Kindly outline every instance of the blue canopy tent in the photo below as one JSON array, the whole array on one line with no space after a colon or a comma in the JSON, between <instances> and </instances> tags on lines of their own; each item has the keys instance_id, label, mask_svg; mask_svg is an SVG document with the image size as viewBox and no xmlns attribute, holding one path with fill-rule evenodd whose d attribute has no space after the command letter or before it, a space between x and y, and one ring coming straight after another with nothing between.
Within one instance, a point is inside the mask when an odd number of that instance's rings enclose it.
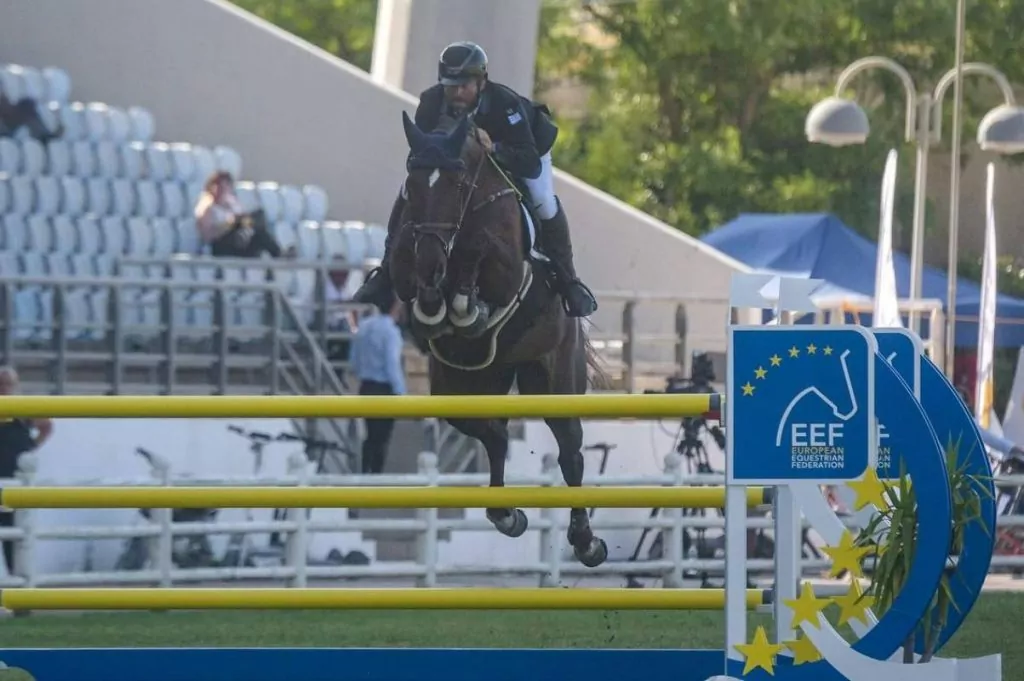
<instances>
[{"instance_id":1,"label":"blue canopy tent","mask_svg":"<svg viewBox=\"0 0 1024 681\"><path fill-rule=\"evenodd\" d=\"M705 235L702 241L755 269L766 273L822 279L826 282L818 292L824 294L874 297L877 245L861 236L832 214L743 214L734 220ZM1016 347L1024 345L1024 301L1000 294L997 300L997 323L995 342L998 347ZM956 308L958 317L977 318L980 306L980 285L960 278L957 285ZM923 297L946 302L947 276L945 272L926 266L923 272ZM893 253L898 294L902 298L909 296L910 260L901 253ZM977 345L978 328L975 320L958 320L956 331L956 346L973 347Z\"/></svg>"}]
</instances>

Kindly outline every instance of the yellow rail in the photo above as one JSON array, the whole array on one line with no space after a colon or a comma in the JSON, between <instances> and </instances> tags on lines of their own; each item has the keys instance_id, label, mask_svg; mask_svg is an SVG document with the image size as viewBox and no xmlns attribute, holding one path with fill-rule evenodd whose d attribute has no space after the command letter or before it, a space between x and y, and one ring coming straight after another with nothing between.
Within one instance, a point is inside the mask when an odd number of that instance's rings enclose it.
<instances>
[{"instance_id":1,"label":"yellow rail","mask_svg":"<svg viewBox=\"0 0 1024 681\"><path fill-rule=\"evenodd\" d=\"M660 394L656 395L616 394L581 395L361 396L0 396L0 418L247 418L375 418L384 417L401 418L452 417L475 418L539 418L562 417L601 418L677 418L718 412L721 405L721 395Z\"/></svg>"},{"instance_id":2,"label":"yellow rail","mask_svg":"<svg viewBox=\"0 0 1024 681\"><path fill-rule=\"evenodd\" d=\"M310 609L359 610L379 609L568 610L721 610L726 602L723 589L504 589L482 588L438 589L302 589L280 588L250 589L131 588L105 589L66 589L26 588L3 590L0 594L0 606L12 610L255 610L272 609L291 610ZM754 608L770 602L771 592L750 588L745 592L747 607Z\"/></svg>"},{"instance_id":3,"label":"yellow rail","mask_svg":"<svg viewBox=\"0 0 1024 681\"><path fill-rule=\"evenodd\" d=\"M502 487L498 488L416 487L376 487L370 488L336 487L72 487L16 487L0 489L0 505L9 508L486 508L490 507L563 508L597 507L608 508L724 508L725 486L691 487L590 487L582 488ZM748 507L754 507L771 501L768 488L750 487L745 489Z\"/></svg>"}]
</instances>

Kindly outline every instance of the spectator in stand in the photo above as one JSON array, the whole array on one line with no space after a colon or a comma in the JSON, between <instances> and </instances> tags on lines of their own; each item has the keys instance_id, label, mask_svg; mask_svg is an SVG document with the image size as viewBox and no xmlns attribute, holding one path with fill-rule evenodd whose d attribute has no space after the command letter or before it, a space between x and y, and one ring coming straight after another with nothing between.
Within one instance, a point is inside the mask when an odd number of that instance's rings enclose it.
<instances>
[{"instance_id":1,"label":"spectator in stand","mask_svg":"<svg viewBox=\"0 0 1024 681\"><path fill-rule=\"evenodd\" d=\"M210 246L212 255L218 257L257 258L265 251L275 258L281 257L282 249L267 227L265 215L262 209L247 213L237 198L234 187L234 180L230 173L219 171L209 177L194 209L197 228L201 241Z\"/></svg>"},{"instance_id":2,"label":"spectator in stand","mask_svg":"<svg viewBox=\"0 0 1024 681\"><path fill-rule=\"evenodd\" d=\"M336 256L334 260L339 264L328 270L325 285L325 294L327 325L329 331L354 333L359 326L355 310L338 306L337 303L349 302L362 282L361 272L349 270L343 256ZM351 341L347 339L329 340L327 347L329 359L334 362L346 362L350 352Z\"/></svg>"},{"instance_id":3,"label":"spectator in stand","mask_svg":"<svg viewBox=\"0 0 1024 681\"><path fill-rule=\"evenodd\" d=\"M362 320L352 344L350 360L352 373L360 382L359 395L403 395L407 391L401 361L403 343L402 334L398 324L402 314L403 304L392 296L389 308L379 308L377 313ZM394 418L366 419L367 436L362 445L362 473L367 474L379 474L383 472L386 455L394 424Z\"/></svg>"},{"instance_id":4,"label":"spectator in stand","mask_svg":"<svg viewBox=\"0 0 1024 681\"><path fill-rule=\"evenodd\" d=\"M0 480L11 479L17 475L19 458L24 454L38 448L51 436L53 428L52 421L46 417L41 419L0 419ZM0 366L0 395L6 396L18 394L20 385L19 376L12 366ZM13 575L15 541L3 541L3 553L8 573ZM12 527L14 523L14 512L0 512L0 527Z\"/></svg>"},{"instance_id":5,"label":"spectator in stand","mask_svg":"<svg viewBox=\"0 0 1024 681\"><path fill-rule=\"evenodd\" d=\"M52 132L48 130L38 111L36 101L30 98L23 98L15 102L8 99L4 93L0 91L0 137L13 137L19 128L25 126L33 137L39 141L45 143L58 138L63 134L63 128L59 124L57 130Z\"/></svg>"}]
</instances>

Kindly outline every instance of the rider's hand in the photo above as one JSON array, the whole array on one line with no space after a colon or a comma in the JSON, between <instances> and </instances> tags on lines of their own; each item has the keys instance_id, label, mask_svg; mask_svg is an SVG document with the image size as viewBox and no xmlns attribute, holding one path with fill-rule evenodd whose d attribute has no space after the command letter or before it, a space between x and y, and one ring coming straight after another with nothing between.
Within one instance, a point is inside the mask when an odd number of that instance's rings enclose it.
<instances>
[{"instance_id":1,"label":"rider's hand","mask_svg":"<svg viewBox=\"0 0 1024 681\"><path fill-rule=\"evenodd\" d=\"M493 150L494 144L486 131L478 127L477 132L477 137L478 141L485 151L489 153Z\"/></svg>"}]
</instances>

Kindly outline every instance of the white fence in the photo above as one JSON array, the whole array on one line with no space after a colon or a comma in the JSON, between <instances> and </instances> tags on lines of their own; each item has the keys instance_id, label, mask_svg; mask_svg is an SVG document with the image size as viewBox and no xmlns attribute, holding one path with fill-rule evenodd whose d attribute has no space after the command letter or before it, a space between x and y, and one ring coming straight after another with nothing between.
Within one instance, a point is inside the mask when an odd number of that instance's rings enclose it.
<instances>
[{"instance_id":1,"label":"white fence","mask_svg":"<svg viewBox=\"0 0 1024 681\"><path fill-rule=\"evenodd\" d=\"M482 551L472 563L444 558L444 547L463 533L485 533L480 537L497 535L481 511L467 510L464 518L440 518L437 509L420 509L410 518L364 518L312 519L305 509L281 509L277 519L230 522L174 522L168 509L153 509L148 522L122 525L44 525L37 521L38 510L16 510L13 528L0 528L0 540L15 542L14 576L0 577L0 587L153 584L165 587L187 582L254 580L282 581L294 587L304 587L309 579L404 578L426 587L437 585L438 577L513 576L536 578L541 585L556 586L563 578L590 575L642 576L672 586L693 573L717 575L724 569L724 556L719 548L713 557L698 557L694 540L684 556L684 537L702 531L719 536L724 520L715 510L698 516L676 509L653 513L647 508L641 516L607 518L599 513L591 522L598 533L624 531L637 538L637 560L611 561L593 570L572 560L563 540L569 514L563 509L526 509L531 521L527 536L514 541L523 554L536 556L513 564ZM185 478L173 476L165 460L153 456L150 478L130 480L89 480L63 484L88 485L190 485L479 486L489 484L486 474L440 475L435 454L425 452L419 456L420 471L417 475L310 476L307 457L297 452L289 460L288 475L276 478ZM404 561L370 561L362 566L309 560L310 541L317 532L360 536L363 532L394 532L414 536L414 558ZM124 540L118 569L102 571L77 568L41 573L35 569L34 552L43 540ZM663 475L638 477L593 476L584 480L586 485L700 485L724 483L721 475L686 475L679 454L669 454ZM508 485L562 485L555 456L545 456L542 476L509 478ZM23 455L18 479L0 481L0 485L54 484L35 477L36 456ZM772 520L767 507L751 511L750 528L771 534ZM228 535L229 560L213 558L208 537ZM1024 556L994 556L993 569L1024 569ZM803 560L803 573L824 573L831 563L827 559L811 558ZM286 537L279 547L257 546L252 537L276 532ZM189 558L209 551L212 564L204 567L183 567ZM655 559L644 559L657 534L663 534L663 552ZM750 559L750 570L767 571L774 565L771 557ZM1024 516L999 516L999 527L1024 525ZM996 478L999 485L1024 485L1024 476Z\"/></svg>"}]
</instances>

